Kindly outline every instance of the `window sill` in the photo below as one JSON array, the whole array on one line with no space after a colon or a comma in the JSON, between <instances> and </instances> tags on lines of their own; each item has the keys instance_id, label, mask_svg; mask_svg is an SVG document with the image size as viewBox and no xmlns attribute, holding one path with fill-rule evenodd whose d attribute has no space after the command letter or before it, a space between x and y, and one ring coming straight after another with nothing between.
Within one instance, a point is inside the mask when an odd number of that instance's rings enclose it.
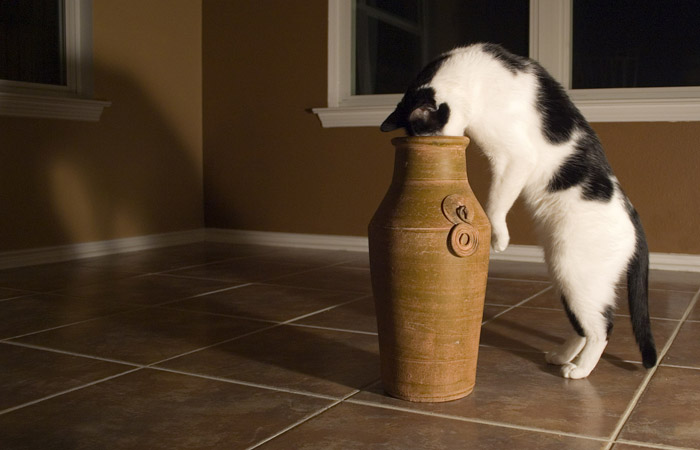
<instances>
[{"instance_id":1,"label":"window sill","mask_svg":"<svg viewBox=\"0 0 700 450\"><path fill-rule=\"evenodd\" d=\"M41 118L61 119L83 121L99 121L104 108L110 106L111 102L107 101L68 97L46 96L39 96L23 94L0 93L0 115L5 116Z\"/></svg>"},{"instance_id":2,"label":"window sill","mask_svg":"<svg viewBox=\"0 0 700 450\"><path fill-rule=\"evenodd\" d=\"M575 103L589 122L659 122L700 121L700 97L684 98L613 99L605 100L586 98L573 92L572 97ZM380 126L383 121L395 108L395 102L379 105L375 104L363 106L356 103L351 106L345 106L311 109L319 118L323 128L344 127L359 127L363 126L376 127Z\"/></svg>"}]
</instances>

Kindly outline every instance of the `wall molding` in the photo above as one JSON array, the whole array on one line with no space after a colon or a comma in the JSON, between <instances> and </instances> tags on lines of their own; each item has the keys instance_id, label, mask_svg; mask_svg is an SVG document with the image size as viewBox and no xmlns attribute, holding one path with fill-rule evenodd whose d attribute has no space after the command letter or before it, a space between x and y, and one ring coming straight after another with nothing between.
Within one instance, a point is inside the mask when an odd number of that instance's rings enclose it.
<instances>
[{"instance_id":1,"label":"wall molding","mask_svg":"<svg viewBox=\"0 0 700 450\"><path fill-rule=\"evenodd\" d=\"M172 246L205 241L205 229L198 229L179 232L151 235L66 245L14 251L0 252L0 269L4 269L77 260L81 259Z\"/></svg>"},{"instance_id":2,"label":"wall molding","mask_svg":"<svg viewBox=\"0 0 700 450\"><path fill-rule=\"evenodd\" d=\"M309 234L221 229L206 229L206 236L208 241L229 243L311 248L333 250L360 251L368 251L368 237ZM650 265L651 269L677 271L700 272L700 255L665 253L650 253ZM510 245L504 252L498 253L491 251L491 259L495 260L525 262L544 263L544 253L542 247L530 245Z\"/></svg>"},{"instance_id":3,"label":"wall molding","mask_svg":"<svg viewBox=\"0 0 700 450\"><path fill-rule=\"evenodd\" d=\"M19 267L68 261L101 256L207 241L224 243L258 245L364 252L368 251L368 237L257 231L209 228L192 230L101 241L14 251L0 252L0 269ZM659 270L700 272L700 255L664 253L650 253L650 268ZM541 263L545 262L542 247L529 245L510 245L506 251L499 253L491 252L491 260Z\"/></svg>"}]
</instances>

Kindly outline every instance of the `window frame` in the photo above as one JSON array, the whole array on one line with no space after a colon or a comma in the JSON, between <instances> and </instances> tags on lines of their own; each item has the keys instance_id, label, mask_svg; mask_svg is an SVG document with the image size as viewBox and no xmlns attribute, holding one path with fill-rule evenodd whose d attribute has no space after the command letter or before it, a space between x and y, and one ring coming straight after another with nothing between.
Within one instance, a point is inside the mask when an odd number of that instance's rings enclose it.
<instances>
[{"instance_id":1,"label":"window frame","mask_svg":"<svg viewBox=\"0 0 700 450\"><path fill-rule=\"evenodd\" d=\"M66 86L8 80L0 80L0 116L47 118L90 121L98 121L104 108L110 106L111 102L93 99L92 48L92 0L65 0L64 7L65 26L64 32L66 59Z\"/></svg>"},{"instance_id":2,"label":"window frame","mask_svg":"<svg viewBox=\"0 0 700 450\"><path fill-rule=\"evenodd\" d=\"M570 89L571 83L572 24L573 0L530 0L530 38L529 47L530 57L537 60L564 86L576 105L590 122L653 122L700 121L700 86L692 87L591 89ZM328 88L327 107L311 110L320 117L322 127L379 126L392 111L401 98L401 94L352 95L353 59L353 0L328 0Z\"/></svg>"}]
</instances>

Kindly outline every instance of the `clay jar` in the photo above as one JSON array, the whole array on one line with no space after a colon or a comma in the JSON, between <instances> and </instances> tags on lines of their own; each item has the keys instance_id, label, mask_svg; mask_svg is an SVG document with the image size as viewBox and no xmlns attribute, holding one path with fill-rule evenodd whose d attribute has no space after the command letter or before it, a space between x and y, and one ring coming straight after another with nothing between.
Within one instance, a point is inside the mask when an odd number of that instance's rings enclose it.
<instances>
[{"instance_id":1,"label":"clay jar","mask_svg":"<svg viewBox=\"0 0 700 450\"><path fill-rule=\"evenodd\" d=\"M378 324L382 381L385 391L394 397L417 402L437 402L457 399L468 395L474 389L479 340L488 270L490 238L490 223L469 186L466 169L466 147L470 140L465 137L404 137L391 140L396 149L392 184L369 225L370 267Z\"/></svg>"}]
</instances>

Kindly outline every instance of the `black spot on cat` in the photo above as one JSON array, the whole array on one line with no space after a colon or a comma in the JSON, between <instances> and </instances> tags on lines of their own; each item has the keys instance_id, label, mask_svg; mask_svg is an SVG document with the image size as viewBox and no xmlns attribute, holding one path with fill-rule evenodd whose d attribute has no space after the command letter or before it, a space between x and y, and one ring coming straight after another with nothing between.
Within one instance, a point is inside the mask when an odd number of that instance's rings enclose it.
<instances>
[{"instance_id":1,"label":"black spot on cat","mask_svg":"<svg viewBox=\"0 0 700 450\"><path fill-rule=\"evenodd\" d=\"M552 193L580 185L582 186L582 195L584 199L594 201L609 201L614 193L614 187L612 179L612 170L606 158L600 141L589 126L584 126L585 134L577 142L573 153L560 167L548 184L548 191Z\"/></svg>"},{"instance_id":2,"label":"black spot on cat","mask_svg":"<svg viewBox=\"0 0 700 450\"><path fill-rule=\"evenodd\" d=\"M489 54L502 63L510 71L515 75L519 72L524 72L530 65L530 60L526 58L516 55L508 51L500 45L491 43L485 43L482 47L483 51Z\"/></svg>"},{"instance_id":3,"label":"black spot on cat","mask_svg":"<svg viewBox=\"0 0 700 450\"><path fill-rule=\"evenodd\" d=\"M586 337L580 323L575 315L569 307L567 300L563 294L561 298L562 303L567 316L572 326L577 334L582 337Z\"/></svg>"},{"instance_id":4,"label":"black spot on cat","mask_svg":"<svg viewBox=\"0 0 700 450\"><path fill-rule=\"evenodd\" d=\"M553 144L557 144L565 142L569 140L574 130L578 127L585 126L587 123L582 115L570 99L561 85L548 74L545 69L537 64L535 72L539 83L537 99L537 108L541 115L542 119L542 130L544 135L549 142Z\"/></svg>"}]
</instances>

